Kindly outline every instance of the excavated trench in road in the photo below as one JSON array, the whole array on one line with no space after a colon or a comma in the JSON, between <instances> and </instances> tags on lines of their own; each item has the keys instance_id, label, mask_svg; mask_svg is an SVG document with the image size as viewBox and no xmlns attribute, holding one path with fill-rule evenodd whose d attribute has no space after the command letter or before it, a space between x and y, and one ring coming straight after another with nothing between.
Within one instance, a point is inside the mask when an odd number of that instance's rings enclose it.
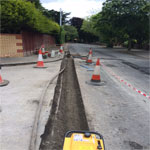
<instances>
[{"instance_id":1,"label":"excavated trench in road","mask_svg":"<svg viewBox=\"0 0 150 150\"><path fill-rule=\"evenodd\" d=\"M61 68L67 67L66 68L63 74L60 74L57 81L57 85L55 89L55 93L54 95L53 102L49 119L45 128L45 132L44 133L41 137L42 139L40 147L40 150L58 150L63 149L63 142L65 133L69 130L89 130L89 129L86 117L85 112L79 85L77 77L73 58L68 55L68 57L66 56L63 60L61 66Z\"/></svg>"}]
</instances>

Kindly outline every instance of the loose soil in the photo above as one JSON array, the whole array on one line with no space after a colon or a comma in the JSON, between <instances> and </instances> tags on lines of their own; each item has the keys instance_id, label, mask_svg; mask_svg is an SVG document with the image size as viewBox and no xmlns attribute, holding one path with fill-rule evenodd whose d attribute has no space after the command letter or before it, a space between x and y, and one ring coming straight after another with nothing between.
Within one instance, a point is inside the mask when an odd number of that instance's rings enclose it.
<instances>
[{"instance_id":1,"label":"loose soil","mask_svg":"<svg viewBox=\"0 0 150 150\"><path fill-rule=\"evenodd\" d=\"M40 150L59 150L63 149L63 142L65 133L69 130L89 130L89 129L86 117L83 103L79 85L77 77L73 58L69 56L68 55L69 58L65 57L62 62L61 68L67 67L66 68L64 72L64 73L60 75L58 79L57 84L55 91L52 107L49 119L47 125L46 125L44 134L42 136L42 141L40 146Z\"/></svg>"}]
</instances>

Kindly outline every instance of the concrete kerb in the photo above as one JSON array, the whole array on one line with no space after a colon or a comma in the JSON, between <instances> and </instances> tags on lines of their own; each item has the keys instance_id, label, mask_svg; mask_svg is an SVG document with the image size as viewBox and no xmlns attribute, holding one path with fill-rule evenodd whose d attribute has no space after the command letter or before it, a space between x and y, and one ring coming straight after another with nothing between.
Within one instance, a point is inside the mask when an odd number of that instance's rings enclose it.
<instances>
[{"instance_id":1,"label":"concrete kerb","mask_svg":"<svg viewBox=\"0 0 150 150\"><path fill-rule=\"evenodd\" d=\"M27 62L15 63L1 64L2 67L5 67L10 66L8 67L12 66L15 66L28 65L36 64L37 62L38 61L34 62ZM64 58L60 58L56 60L47 61L43 63L47 63L59 61L63 59Z\"/></svg>"}]
</instances>

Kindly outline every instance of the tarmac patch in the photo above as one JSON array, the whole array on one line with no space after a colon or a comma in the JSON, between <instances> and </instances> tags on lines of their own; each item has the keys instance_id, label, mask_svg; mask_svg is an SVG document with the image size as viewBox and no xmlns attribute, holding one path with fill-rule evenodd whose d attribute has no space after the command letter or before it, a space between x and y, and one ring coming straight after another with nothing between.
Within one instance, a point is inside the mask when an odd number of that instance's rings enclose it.
<instances>
[{"instance_id":1,"label":"tarmac patch","mask_svg":"<svg viewBox=\"0 0 150 150\"><path fill-rule=\"evenodd\" d=\"M39 104L39 101L37 100L33 100L32 103L35 104Z\"/></svg>"},{"instance_id":2,"label":"tarmac patch","mask_svg":"<svg viewBox=\"0 0 150 150\"><path fill-rule=\"evenodd\" d=\"M150 67L141 67L129 62L121 62L131 67L144 73L145 74L150 75Z\"/></svg>"},{"instance_id":3,"label":"tarmac patch","mask_svg":"<svg viewBox=\"0 0 150 150\"><path fill-rule=\"evenodd\" d=\"M137 143L138 142L130 141L124 141L124 143L129 145L131 148L137 150L135 149L140 149L138 150L143 149L144 149L144 145L143 147L142 145Z\"/></svg>"},{"instance_id":4,"label":"tarmac patch","mask_svg":"<svg viewBox=\"0 0 150 150\"><path fill-rule=\"evenodd\" d=\"M116 66L111 64L107 64L106 66L111 67L116 67Z\"/></svg>"}]
</instances>

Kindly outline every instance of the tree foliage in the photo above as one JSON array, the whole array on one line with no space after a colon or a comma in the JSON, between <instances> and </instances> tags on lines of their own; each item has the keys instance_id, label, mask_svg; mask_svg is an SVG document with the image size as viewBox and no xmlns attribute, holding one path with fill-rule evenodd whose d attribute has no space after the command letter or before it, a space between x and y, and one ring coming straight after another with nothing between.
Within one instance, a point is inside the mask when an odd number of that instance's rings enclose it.
<instances>
[{"instance_id":1,"label":"tree foliage","mask_svg":"<svg viewBox=\"0 0 150 150\"><path fill-rule=\"evenodd\" d=\"M70 22L72 26L76 27L79 35L79 42L81 42L90 43L98 40L97 35L96 37L93 33L86 31L88 30L83 30L82 27L83 22L84 24L84 19L76 17L72 17L74 18L70 19Z\"/></svg>"},{"instance_id":2,"label":"tree foliage","mask_svg":"<svg viewBox=\"0 0 150 150\"><path fill-rule=\"evenodd\" d=\"M107 22L107 18L104 17L101 12L96 15L92 17L96 20L95 21L93 24L95 30L96 30L100 37L100 41L104 43L108 43L107 44L108 47L112 47L113 45L114 40L115 42L116 37L116 33L118 30L112 27L114 26L108 21Z\"/></svg>"},{"instance_id":3,"label":"tree foliage","mask_svg":"<svg viewBox=\"0 0 150 150\"><path fill-rule=\"evenodd\" d=\"M98 36L98 34L94 26L95 22L95 20L93 19L95 19L93 15L92 17L90 17L84 20L82 24L81 30L86 31L84 32L90 33L96 36Z\"/></svg>"},{"instance_id":4,"label":"tree foliage","mask_svg":"<svg viewBox=\"0 0 150 150\"><path fill-rule=\"evenodd\" d=\"M52 10L54 9L50 10L46 9L41 5L40 0L27 0L25 1L29 1L34 4L35 4L35 7L40 10L43 14L43 15L59 24L60 22L59 23L60 19L60 11ZM69 14L70 16L70 12L68 13L66 13L62 11L62 25L63 25L69 22L67 19L68 17Z\"/></svg>"},{"instance_id":5,"label":"tree foliage","mask_svg":"<svg viewBox=\"0 0 150 150\"><path fill-rule=\"evenodd\" d=\"M73 41L78 38L78 34L77 29L73 26L68 25L64 25L63 27L65 31L66 42L67 41Z\"/></svg>"},{"instance_id":6,"label":"tree foliage","mask_svg":"<svg viewBox=\"0 0 150 150\"><path fill-rule=\"evenodd\" d=\"M40 0L27 0L25 1L30 1L30 2L35 4L35 7L39 9L43 9L42 4L41 6Z\"/></svg>"},{"instance_id":7,"label":"tree foliage","mask_svg":"<svg viewBox=\"0 0 150 150\"><path fill-rule=\"evenodd\" d=\"M103 8L102 15L103 19L106 19L108 23L106 24L112 24L110 25L114 28L112 29L117 29L115 34L117 38L117 31L120 31L120 29L122 33L126 34L129 41L130 42L132 41L132 39L135 39L140 43L148 38L148 12L147 12L143 9L148 5L148 1L146 0L117 0L119 1L113 0L108 0L104 3ZM130 43L129 48L131 48L131 43Z\"/></svg>"},{"instance_id":8,"label":"tree foliage","mask_svg":"<svg viewBox=\"0 0 150 150\"><path fill-rule=\"evenodd\" d=\"M59 11L51 10L43 9L42 13L43 11L43 16L44 14L47 18L51 19L59 24L60 20L60 12ZM70 13L68 13L62 12L62 25L66 24L67 22L68 24L68 20L67 19L69 14L70 16Z\"/></svg>"},{"instance_id":9,"label":"tree foliage","mask_svg":"<svg viewBox=\"0 0 150 150\"><path fill-rule=\"evenodd\" d=\"M22 30L29 30L36 31L41 33L52 34L57 34L60 32L60 28L58 24L53 21L49 19L45 16L44 17L42 13L38 8L37 10L34 3L28 2L24 0L9 0L5 1L1 1L1 32L6 33L18 33Z\"/></svg>"},{"instance_id":10,"label":"tree foliage","mask_svg":"<svg viewBox=\"0 0 150 150\"><path fill-rule=\"evenodd\" d=\"M129 43L128 48L130 49L132 45L132 42L135 41L140 45L147 41L148 43L149 29L149 18L150 12L149 14L150 6L150 2L147 0L106 0L106 1L103 5L102 11L91 18L95 20L90 21L91 25L90 26L100 35L101 41L107 43L108 46L112 47L114 43L122 43L126 41Z\"/></svg>"}]
</instances>

